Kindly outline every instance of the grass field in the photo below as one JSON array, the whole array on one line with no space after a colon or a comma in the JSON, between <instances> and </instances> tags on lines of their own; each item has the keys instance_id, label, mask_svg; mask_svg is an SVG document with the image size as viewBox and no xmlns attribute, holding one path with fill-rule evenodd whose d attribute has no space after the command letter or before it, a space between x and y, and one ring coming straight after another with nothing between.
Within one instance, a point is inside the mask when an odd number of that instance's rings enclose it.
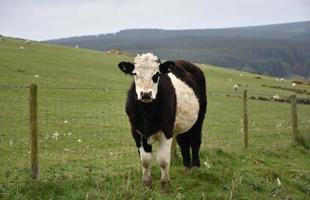
<instances>
[{"instance_id":1,"label":"grass field","mask_svg":"<svg viewBox=\"0 0 310 200\"><path fill-rule=\"evenodd\" d=\"M249 127L250 137L248 150L243 150L242 119L242 90L247 89L251 95L272 97L272 95L289 96L293 92L263 87L261 85L269 85L291 87L291 81L278 82L272 77L261 76L262 79L256 79L253 74L206 65L200 65L207 77L208 99L208 110L203 131L203 141L201 152L202 167L185 175L179 158L172 161L171 172L172 185L168 191L162 192L159 185L160 171L154 159L152 170L154 186L152 190L141 187L141 175L138 154L130 134L128 120L124 113L126 91L132 79L122 74L117 67L117 63L122 60L133 60L126 55L108 55L101 52L45 44L33 42L27 44L22 40L1 37L0 42L0 199L310 199L310 148L295 144L292 139L291 126L290 104L267 101L249 100ZM29 91L27 86L32 83L38 84L40 176L37 181L31 181L29 167L30 156L29 151L28 101ZM298 105L300 135L306 142L310 142L310 105ZM310 91L310 85L296 85L298 89ZM237 92L232 89L234 84L242 84ZM309 95L304 94L297 97L310 98Z\"/></svg>"}]
</instances>

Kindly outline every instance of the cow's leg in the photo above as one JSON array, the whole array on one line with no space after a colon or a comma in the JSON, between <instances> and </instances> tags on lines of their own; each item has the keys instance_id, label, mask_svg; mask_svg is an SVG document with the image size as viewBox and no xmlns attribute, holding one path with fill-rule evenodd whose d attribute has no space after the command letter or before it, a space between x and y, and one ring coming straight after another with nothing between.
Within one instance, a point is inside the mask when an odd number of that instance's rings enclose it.
<instances>
[{"instance_id":1,"label":"cow's leg","mask_svg":"<svg viewBox=\"0 0 310 200\"><path fill-rule=\"evenodd\" d=\"M163 188L168 183L170 183L169 172L170 162L171 150L172 142L173 138L171 138L167 139L163 132L159 138L159 147L157 153L157 161L161 169L161 184Z\"/></svg>"},{"instance_id":2,"label":"cow's leg","mask_svg":"<svg viewBox=\"0 0 310 200\"><path fill-rule=\"evenodd\" d=\"M200 167L200 161L199 154L201 143L201 137L197 136L192 138L193 140L191 141L192 157L192 167Z\"/></svg>"},{"instance_id":3,"label":"cow's leg","mask_svg":"<svg viewBox=\"0 0 310 200\"><path fill-rule=\"evenodd\" d=\"M201 119L198 119L194 126L190 129L190 144L192 152L192 167L200 167L200 158L199 154L201 143L201 134L202 128L203 118L199 118Z\"/></svg>"},{"instance_id":4,"label":"cow's leg","mask_svg":"<svg viewBox=\"0 0 310 200\"><path fill-rule=\"evenodd\" d=\"M151 175L150 171L152 156L152 146L148 144L146 139L144 138L137 132L133 129L132 130L132 135L135 141L136 145L137 146L141 162L142 172L142 181L143 185L148 186L146 187L151 187L152 185Z\"/></svg>"},{"instance_id":5,"label":"cow's leg","mask_svg":"<svg viewBox=\"0 0 310 200\"><path fill-rule=\"evenodd\" d=\"M142 181L143 185L148 186L146 187L151 187L152 185L151 172L150 172L152 157L152 146L148 144L146 139L143 138L142 140L142 144L140 148L139 147L140 156L142 171Z\"/></svg>"},{"instance_id":6,"label":"cow's leg","mask_svg":"<svg viewBox=\"0 0 310 200\"><path fill-rule=\"evenodd\" d=\"M183 162L184 170L187 171L191 168L191 164L190 149L189 133L182 133L184 134L177 135L177 142L179 145L181 149L181 153L183 158Z\"/></svg>"}]
</instances>

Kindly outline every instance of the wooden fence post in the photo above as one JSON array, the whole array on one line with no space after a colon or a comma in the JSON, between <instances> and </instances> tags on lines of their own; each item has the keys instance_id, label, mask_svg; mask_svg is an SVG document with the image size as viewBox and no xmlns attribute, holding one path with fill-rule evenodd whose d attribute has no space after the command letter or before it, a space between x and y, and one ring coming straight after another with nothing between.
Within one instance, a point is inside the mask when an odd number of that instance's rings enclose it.
<instances>
[{"instance_id":1,"label":"wooden fence post","mask_svg":"<svg viewBox=\"0 0 310 200\"><path fill-rule=\"evenodd\" d=\"M292 124L293 138L297 143L299 138L298 135L298 121L297 108L296 95L292 95L290 98L291 102L291 106L292 118Z\"/></svg>"},{"instance_id":2,"label":"wooden fence post","mask_svg":"<svg viewBox=\"0 0 310 200\"><path fill-rule=\"evenodd\" d=\"M38 169L39 171L38 164L38 143L37 124L37 87L35 84L31 84L30 87L30 99L29 103L30 113L30 132L31 152L31 173L32 179L37 179L38 177Z\"/></svg>"},{"instance_id":3,"label":"wooden fence post","mask_svg":"<svg viewBox=\"0 0 310 200\"><path fill-rule=\"evenodd\" d=\"M248 148L248 139L249 135L248 128L248 116L247 99L247 90L244 90L243 97L243 124L244 140L244 147L247 148Z\"/></svg>"}]
</instances>

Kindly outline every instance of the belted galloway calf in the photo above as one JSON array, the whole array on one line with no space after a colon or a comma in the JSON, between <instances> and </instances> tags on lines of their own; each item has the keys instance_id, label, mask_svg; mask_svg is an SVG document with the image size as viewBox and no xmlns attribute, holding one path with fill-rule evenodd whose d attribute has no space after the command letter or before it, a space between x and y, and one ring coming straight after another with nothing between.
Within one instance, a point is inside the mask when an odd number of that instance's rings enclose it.
<instances>
[{"instance_id":1,"label":"belted galloway calf","mask_svg":"<svg viewBox=\"0 0 310 200\"><path fill-rule=\"evenodd\" d=\"M185 61L168 61L161 63L157 56L151 53L148 53L135 56L134 63L126 62L121 62L117 65L125 74L129 74L134 78L128 93L126 107L126 112L129 118L131 126L131 132L139 152L142 169L142 181L144 185L151 187L152 183L150 170L152 158L152 144L158 140L159 146L157 152L157 161L161 169L161 183L163 187L170 182L169 174L170 156L173 137L175 136L180 147L183 159L183 164L186 170L191 168L200 166L199 152L201 143L201 132L207 105L206 88L205 78L203 72L195 65Z\"/></svg>"}]
</instances>

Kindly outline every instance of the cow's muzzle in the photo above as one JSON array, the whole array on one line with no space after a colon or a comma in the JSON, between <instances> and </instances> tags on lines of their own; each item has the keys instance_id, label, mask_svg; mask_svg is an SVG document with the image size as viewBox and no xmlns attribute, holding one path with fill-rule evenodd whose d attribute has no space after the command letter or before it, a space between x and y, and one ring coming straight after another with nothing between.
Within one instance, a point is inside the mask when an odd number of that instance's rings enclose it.
<instances>
[{"instance_id":1,"label":"cow's muzzle","mask_svg":"<svg viewBox=\"0 0 310 200\"><path fill-rule=\"evenodd\" d=\"M142 92L141 90L140 94L142 103L143 102L148 103L152 101L153 100L152 97L152 91L146 92Z\"/></svg>"}]
</instances>

